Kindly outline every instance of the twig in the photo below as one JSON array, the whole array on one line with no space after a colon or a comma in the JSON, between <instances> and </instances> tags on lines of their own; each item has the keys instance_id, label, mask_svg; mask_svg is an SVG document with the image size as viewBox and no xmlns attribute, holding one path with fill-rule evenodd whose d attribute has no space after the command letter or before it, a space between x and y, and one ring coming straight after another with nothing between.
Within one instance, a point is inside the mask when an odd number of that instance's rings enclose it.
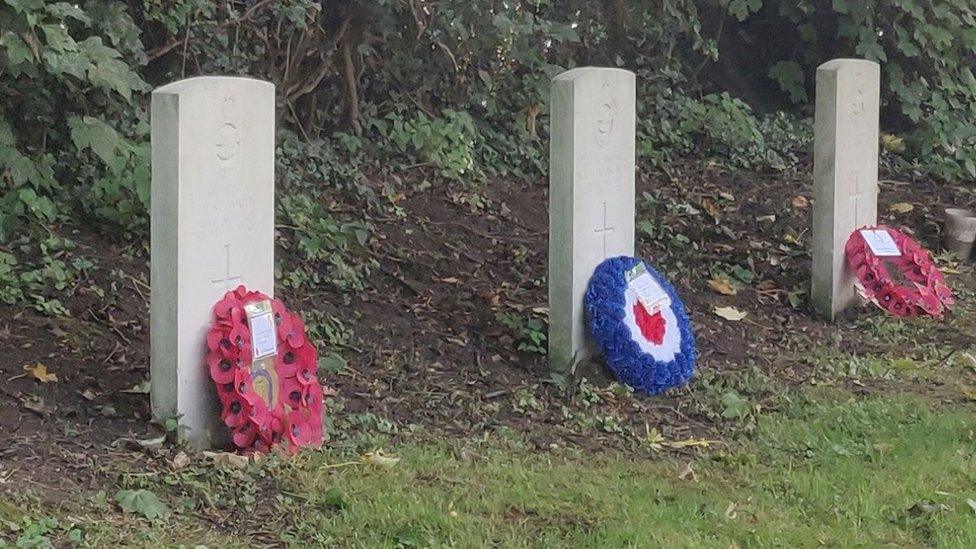
<instances>
[{"instance_id":1,"label":"twig","mask_svg":"<svg viewBox=\"0 0 976 549\"><path fill-rule=\"evenodd\" d=\"M214 31L221 31L233 24L238 24L242 21L247 20L259 9L272 2L272 0L260 0L243 13L241 18L226 21L218 25ZM184 39L176 39L164 45L154 49L147 53L147 60L151 62L165 55L180 45L184 43Z\"/></svg>"}]
</instances>

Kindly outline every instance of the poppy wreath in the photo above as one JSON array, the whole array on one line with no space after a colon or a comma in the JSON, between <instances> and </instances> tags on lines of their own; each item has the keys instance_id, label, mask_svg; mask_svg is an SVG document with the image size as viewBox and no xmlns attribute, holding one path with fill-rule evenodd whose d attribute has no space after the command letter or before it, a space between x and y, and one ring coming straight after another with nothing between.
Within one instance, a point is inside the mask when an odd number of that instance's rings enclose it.
<instances>
[{"instance_id":1,"label":"poppy wreath","mask_svg":"<svg viewBox=\"0 0 976 549\"><path fill-rule=\"evenodd\" d=\"M606 259L597 267L589 283L584 299L585 310L590 332L602 351L607 365L617 379L639 391L655 394L686 384L693 376L697 353L690 321L680 297L667 280L650 266L644 265L658 291L667 295L671 303L653 312L647 309L627 280L627 273L643 262L639 259L625 256Z\"/></svg>"},{"instance_id":2,"label":"poppy wreath","mask_svg":"<svg viewBox=\"0 0 976 549\"><path fill-rule=\"evenodd\" d=\"M893 316L907 318L925 315L941 319L954 302L951 290L947 285L942 274L933 262L928 251L902 232L885 226L859 228L851 234L845 247L846 262L858 280L856 286L860 294ZM887 231L902 255L895 257L880 257L875 254L863 236L861 230ZM901 284L892 277L886 263L895 268L905 282Z\"/></svg>"},{"instance_id":3,"label":"poppy wreath","mask_svg":"<svg viewBox=\"0 0 976 549\"><path fill-rule=\"evenodd\" d=\"M214 318L207 336L206 362L222 405L222 420L230 430L233 443L237 448L251 452L268 452L272 446L284 443L293 454L303 447L318 447L323 441L322 411L324 395L333 393L322 388L316 375L318 361L316 348L307 340L304 325L299 315L289 312L280 300L272 300L261 292L249 291L242 285L226 294L213 308ZM277 344L277 355L258 361L268 368L253 368L252 341L245 305L270 300Z\"/></svg>"}]
</instances>

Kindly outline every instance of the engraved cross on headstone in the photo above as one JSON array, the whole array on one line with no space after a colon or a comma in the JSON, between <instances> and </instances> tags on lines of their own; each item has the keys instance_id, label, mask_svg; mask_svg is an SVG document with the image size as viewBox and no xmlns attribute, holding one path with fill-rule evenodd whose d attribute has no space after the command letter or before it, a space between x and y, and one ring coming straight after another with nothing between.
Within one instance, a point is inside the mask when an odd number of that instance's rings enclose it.
<instances>
[{"instance_id":1,"label":"engraved cross on headstone","mask_svg":"<svg viewBox=\"0 0 976 549\"><path fill-rule=\"evenodd\" d=\"M864 223L862 218L863 216L863 211L861 205L861 199L865 197L866 194L862 182L863 179L860 172L860 169L855 168L854 173L854 189L850 196L854 201L854 221L856 227L861 227ZM868 199L875 199L873 196Z\"/></svg>"},{"instance_id":2,"label":"engraved cross on headstone","mask_svg":"<svg viewBox=\"0 0 976 549\"><path fill-rule=\"evenodd\" d=\"M595 234L602 235L603 241L603 256L606 257L607 253L607 238L608 234L613 233L615 228L611 226L608 226L607 211L607 203L606 200L603 204L603 220L602 227L595 229Z\"/></svg>"},{"instance_id":3,"label":"engraved cross on headstone","mask_svg":"<svg viewBox=\"0 0 976 549\"><path fill-rule=\"evenodd\" d=\"M225 290L230 290L233 283L242 279L241 275L231 275L230 256L231 256L230 245L228 244L224 246L225 250L225 269L224 278L221 279L217 279L210 281L214 284L218 284L223 283Z\"/></svg>"}]
</instances>

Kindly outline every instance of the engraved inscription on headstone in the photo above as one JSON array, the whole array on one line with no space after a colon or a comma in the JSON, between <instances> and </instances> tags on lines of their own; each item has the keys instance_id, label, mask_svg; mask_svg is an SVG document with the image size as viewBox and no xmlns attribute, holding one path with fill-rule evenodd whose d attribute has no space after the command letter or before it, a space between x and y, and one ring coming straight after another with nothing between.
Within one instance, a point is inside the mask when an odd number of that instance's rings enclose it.
<instances>
[{"instance_id":1,"label":"engraved inscription on headstone","mask_svg":"<svg viewBox=\"0 0 976 549\"><path fill-rule=\"evenodd\" d=\"M230 244L225 244L224 248L226 260L223 272L223 278L215 279L211 281L214 284L219 284L224 287L225 291L234 288L235 284L239 283L242 278L240 275L231 275L231 248Z\"/></svg>"},{"instance_id":2,"label":"engraved inscription on headstone","mask_svg":"<svg viewBox=\"0 0 976 549\"><path fill-rule=\"evenodd\" d=\"M618 112L618 107L616 99L614 97L609 83L604 83L601 87L601 98L602 104L597 108L598 114L594 128L594 137L597 144L601 147L605 148L609 139L613 132Z\"/></svg>"},{"instance_id":3,"label":"engraved inscription on headstone","mask_svg":"<svg viewBox=\"0 0 976 549\"><path fill-rule=\"evenodd\" d=\"M236 99L234 95L229 94L224 96L221 102L220 112L223 123L219 124L214 142L215 156L223 169L227 169L240 152L241 142L239 123L232 119L236 111Z\"/></svg>"},{"instance_id":4,"label":"engraved inscription on headstone","mask_svg":"<svg viewBox=\"0 0 976 549\"><path fill-rule=\"evenodd\" d=\"M877 223L880 68L876 63L864 60L838 59L822 64L817 70L817 89L815 122L813 255L811 299L816 312L832 319L855 299L854 278L845 265L844 249L849 236L856 228Z\"/></svg>"},{"instance_id":5,"label":"engraved inscription on headstone","mask_svg":"<svg viewBox=\"0 0 976 549\"><path fill-rule=\"evenodd\" d=\"M272 296L274 280L274 85L247 78L200 77L181 81L156 89L152 95L151 278L151 399L154 418L161 420L179 417L189 443L196 447L212 447L226 440L227 431L219 419L219 402L204 363L206 348L205 337L210 323L212 307L227 291L240 284Z\"/></svg>"},{"instance_id":6,"label":"engraved inscription on headstone","mask_svg":"<svg viewBox=\"0 0 976 549\"><path fill-rule=\"evenodd\" d=\"M598 234L602 236L602 252L605 257L607 254L607 237L609 233L613 233L614 229L613 227L608 225L609 221L607 218L607 202L603 201L603 223L594 231Z\"/></svg>"},{"instance_id":7,"label":"engraved inscription on headstone","mask_svg":"<svg viewBox=\"0 0 976 549\"><path fill-rule=\"evenodd\" d=\"M607 257L634 254L635 103L635 74L620 69L580 68L558 75L552 82L549 213L550 217L549 273L550 328L549 335L550 363L555 370L564 370L592 355L594 349L585 334L583 298L589 280L597 265Z\"/></svg>"}]
</instances>

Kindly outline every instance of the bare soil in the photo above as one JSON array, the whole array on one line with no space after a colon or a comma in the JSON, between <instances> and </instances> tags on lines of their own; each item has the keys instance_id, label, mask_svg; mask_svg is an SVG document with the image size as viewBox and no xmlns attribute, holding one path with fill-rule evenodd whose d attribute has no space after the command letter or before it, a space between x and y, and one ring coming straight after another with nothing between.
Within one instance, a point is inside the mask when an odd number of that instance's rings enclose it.
<instances>
[{"instance_id":1,"label":"bare soil","mask_svg":"<svg viewBox=\"0 0 976 549\"><path fill-rule=\"evenodd\" d=\"M568 396L552 384L543 355L516 350L521 338L499 320L500 312L529 317L546 306L547 234L546 183L497 181L485 187L434 187L406 192L399 205L407 215L370 219L376 230L369 245L380 266L363 292L341 292L324 286L318 295L282 295L293 310L323 309L354 332L350 345L336 349L320 343L320 353L339 352L349 363L348 371L325 380L339 391L334 409L338 427L343 417L371 413L401 426L416 425L444 437L475 436L505 426L523 433L542 450L553 444L592 448L631 448L627 436L615 432L583 433L567 427L560 415ZM828 343L854 355L886 352L885 345L909 347L913 341L882 343L861 337L864 317L881 319L880 311L857 307L832 324L813 317L807 303L812 198L808 175L730 173L696 163L641 177L638 192L638 253L671 277L691 313L700 351L699 372L731 377L754 368L787 385L809 382L810 355ZM150 425L148 396L140 385L148 379L148 260L129 258L113 240L84 228L61 227L60 233L79 243L74 255L93 259L98 266L91 279L62 299L72 316L54 319L25 308L0 306L0 479L7 489L24 481L52 499L99 487L98 462L120 456L139 462L137 441L161 435L160 427ZM974 195L964 189L927 181L883 181L880 208L882 222L908 229L927 247L938 251L943 207L974 207ZM696 405L694 387L658 397L616 398L607 391L598 410L631 425L653 424L671 437L708 436L724 428ZM973 323L958 322L933 331L947 351L971 347ZM751 274L735 296L721 295L709 287L709 278L736 265ZM889 383L860 388L864 391L940 391L937 385ZM950 272L950 284L971 293L976 286L969 265ZM712 313L715 307L733 306L749 313L743 322L729 322ZM57 382L39 383L23 367L39 364L58 377ZM582 373L598 386L610 380L600 366L589 365ZM912 203L912 211L902 214L889 210L892 203ZM519 401L528 392L538 401L538 407Z\"/></svg>"}]
</instances>

